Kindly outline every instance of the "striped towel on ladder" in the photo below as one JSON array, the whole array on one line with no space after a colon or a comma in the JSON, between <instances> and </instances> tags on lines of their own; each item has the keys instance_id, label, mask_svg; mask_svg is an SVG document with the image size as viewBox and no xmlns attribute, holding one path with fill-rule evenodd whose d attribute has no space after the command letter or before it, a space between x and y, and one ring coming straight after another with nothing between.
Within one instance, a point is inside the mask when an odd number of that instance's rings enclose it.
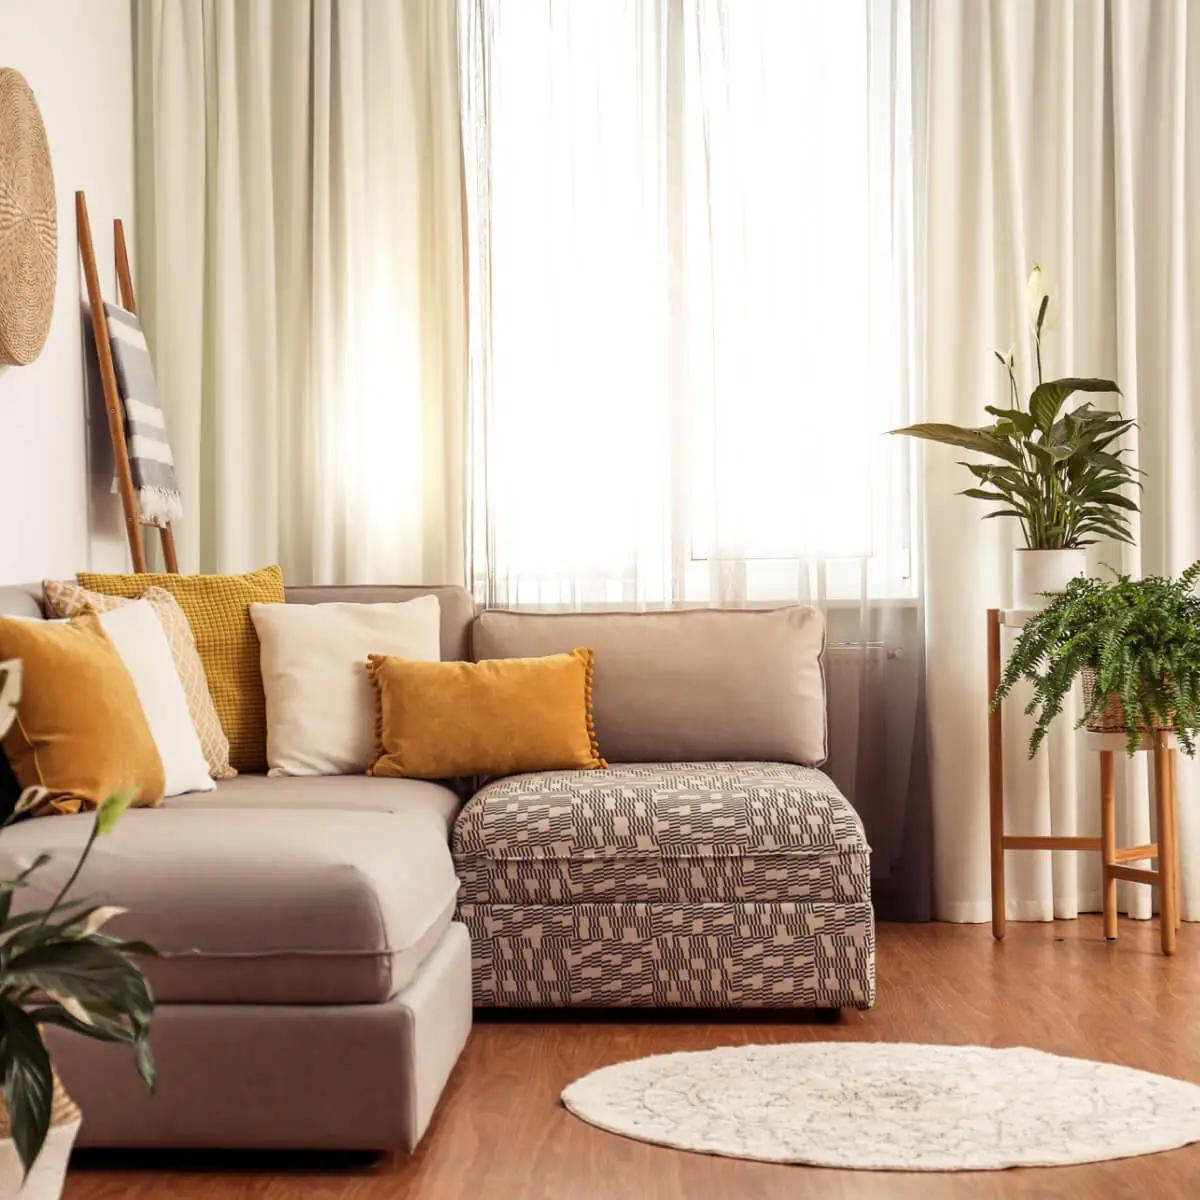
<instances>
[{"instance_id":1,"label":"striped towel on ladder","mask_svg":"<svg viewBox=\"0 0 1200 1200\"><path fill-rule=\"evenodd\" d=\"M136 315L116 305L105 303L111 351L118 390L124 407L126 441L132 478L141 518L163 525L182 517L182 502L146 339Z\"/></svg>"}]
</instances>

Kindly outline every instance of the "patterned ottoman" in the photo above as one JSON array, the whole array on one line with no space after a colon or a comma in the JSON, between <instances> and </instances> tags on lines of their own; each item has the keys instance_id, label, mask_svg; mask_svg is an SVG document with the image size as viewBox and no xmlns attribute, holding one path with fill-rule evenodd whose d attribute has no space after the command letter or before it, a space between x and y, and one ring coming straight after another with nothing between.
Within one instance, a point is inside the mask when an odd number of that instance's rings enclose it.
<instances>
[{"instance_id":1,"label":"patterned ottoman","mask_svg":"<svg viewBox=\"0 0 1200 1200\"><path fill-rule=\"evenodd\" d=\"M718 762L617 765L607 770L549 772L509 777L487 785L468 802L455 824L453 851L461 887L458 916L472 934L475 1002L479 1006L871 1007L875 996L874 926L869 887L869 850L858 815L826 776L816 769L773 763Z\"/></svg>"}]
</instances>

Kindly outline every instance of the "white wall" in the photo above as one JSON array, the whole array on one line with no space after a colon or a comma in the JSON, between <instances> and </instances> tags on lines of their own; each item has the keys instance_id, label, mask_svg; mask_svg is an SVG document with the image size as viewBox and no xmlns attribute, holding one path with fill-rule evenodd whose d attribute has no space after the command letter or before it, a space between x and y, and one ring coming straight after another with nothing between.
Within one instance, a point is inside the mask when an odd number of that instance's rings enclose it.
<instances>
[{"instance_id":1,"label":"white wall","mask_svg":"<svg viewBox=\"0 0 1200 1200\"><path fill-rule=\"evenodd\" d=\"M86 300L76 247L74 192L86 191L103 288L108 299L116 300L111 219L121 216L129 233L133 215L132 0L0 0L0 66L18 69L31 84L46 125L56 182L59 234L59 280L52 326L43 354L29 367L0 366L0 584L69 575L80 569L128 569L119 501L110 494L111 452L100 397L86 403L83 319Z\"/></svg>"}]
</instances>

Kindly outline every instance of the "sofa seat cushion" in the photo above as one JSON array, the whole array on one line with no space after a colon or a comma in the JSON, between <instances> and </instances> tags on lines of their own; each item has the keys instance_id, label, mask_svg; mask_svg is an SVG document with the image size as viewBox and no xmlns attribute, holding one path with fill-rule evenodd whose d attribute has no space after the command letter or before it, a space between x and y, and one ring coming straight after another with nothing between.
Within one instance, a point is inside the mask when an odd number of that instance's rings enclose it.
<instances>
[{"instance_id":1,"label":"sofa seat cushion","mask_svg":"<svg viewBox=\"0 0 1200 1200\"><path fill-rule=\"evenodd\" d=\"M461 806L460 798L445 785L417 780L377 778L360 775L313 777L270 777L260 774L243 774L234 779L220 782L215 792L168 798L164 807L208 810L229 808L248 809L354 811L400 814L419 824L436 828L442 840L448 844L450 831Z\"/></svg>"},{"instance_id":2,"label":"sofa seat cushion","mask_svg":"<svg viewBox=\"0 0 1200 1200\"><path fill-rule=\"evenodd\" d=\"M869 850L858 815L827 776L815 769L777 763L689 763L616 765L605 771L562 771L515 776L488 784L469 801L456 822L453 844L464 904L666 903L769 901L869 901Z\"/></svg>"},{"instance_id":3,"label":"sofa seat cushion","mask_svg":"<svg viewBox=\"0 0 1200 1200\"><path fill-rule=\"evenodd\" d=\"M383 1002L406 987L450 923L458 888L439 810L419 803L387 812L187 806L128 812L113 833L98 840L73 893L130 910L106 927L115 934L140 937L176 957L143 962L158 1001L245 1004L355 1004ZM0 877L10 877L47 851L53 858L18 895L15 910L45 905L66 879L91 828L92 817L81 815L17 824L0 837Z\"/></svg>"}]
</instances>

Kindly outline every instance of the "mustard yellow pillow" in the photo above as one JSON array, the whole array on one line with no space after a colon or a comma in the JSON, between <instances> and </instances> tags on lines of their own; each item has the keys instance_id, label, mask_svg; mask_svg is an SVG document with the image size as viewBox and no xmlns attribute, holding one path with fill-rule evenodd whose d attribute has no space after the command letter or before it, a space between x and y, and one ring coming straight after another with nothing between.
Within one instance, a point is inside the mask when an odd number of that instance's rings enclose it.
<instances>
[{"instance_id":1,"label":"mustard yellow pillow","mask_svg":"<svg viewBox=\"0 0 1200 1200\"><path fill-rule=\"evenodd\" d=\"M475 775L507 775L541 770L598 768L606 766L595 739L591 711L592 650L580 648L569 653L537 658L491 660L478 663L419 661L371 654L368 664L375 700L377 748L368 775L436 779Z\"/></svg>"},{"instance_id":2,"label":"mustard yellow pillow","mask_svg":"<svg viewBox=\"0 0 1200 1200\"><path fill-rule=\"evenodd\" d=\"M47 623L0 617L0 660L19 659L23 662L23 687L15 721L4 740L4 750L21 789L40 785L49 791L37 815L94 809L111 794L129 789L136 792L135 806L159 806L165 787L163 765L130 674L96 614L89 613L65 622Z\"/></svg>"},{"instance_id":3,"label":"mustard yellow pillow","mask_svg":"<svg viewBox=\"0 0 1200 1200\"><path fill-rule=\"evenodd\" d=\"M252 603L282 603L285 597L281 568L273 566L246 575L180 575L152 573L113 575L80 572L76 578L83 588L109 595L137 598L150 588L162 588L172 594L187 617L207 679L213 703L230 746L229 761L236 771L266 771L266 710L259 659L259 642L248 610Z\"/></svg>"}]
</instances>

